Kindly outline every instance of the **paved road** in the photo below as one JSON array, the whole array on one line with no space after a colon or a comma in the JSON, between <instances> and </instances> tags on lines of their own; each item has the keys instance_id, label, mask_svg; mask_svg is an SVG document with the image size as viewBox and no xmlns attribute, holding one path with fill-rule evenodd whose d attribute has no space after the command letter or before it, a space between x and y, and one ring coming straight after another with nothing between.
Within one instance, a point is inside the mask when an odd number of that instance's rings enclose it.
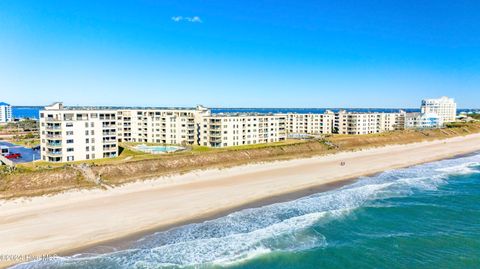
<instances>
[{"instance_id":1,"label":"paved road","mask_svg":"<svg viewBox=\"0 0 480 269\"><path fill-rule=\"evenodd\" d=\"M7 142L3 141L0 141L0 146L8 146L10 149L10 153L20 153L23 157L18 159L13 159L11 160L15 163L22 163L31 162L34 160L39 160L40 158L40 151L35 151L29 148L27 148Z\"/></svg>"}]
</instances>

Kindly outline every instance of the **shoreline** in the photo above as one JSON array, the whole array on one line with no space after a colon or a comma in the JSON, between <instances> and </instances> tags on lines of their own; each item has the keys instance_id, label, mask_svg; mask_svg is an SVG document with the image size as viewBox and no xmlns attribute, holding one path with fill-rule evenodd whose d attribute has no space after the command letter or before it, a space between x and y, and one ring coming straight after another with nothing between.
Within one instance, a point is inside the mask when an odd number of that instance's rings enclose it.
<instances>
[{"instance_id":1,"label":"shoreline","mask_svg":"<svg viewBox=\"0 0 480 269\"><path fill-rule=\"evenodd\" d=\"M81 253L94 253L98 254L105 253L101 248L106 247L114 248L117 250L121 250L127 248L135 241L147 235L168 230L174 228L190 224L198 223L219 218L241 210L252 208L256 208L273 204L291 201L317 193L330 191L342 187L359 180L359 177L356 177L310 187L292 192L281 194L252 201L230 208L205 215L189 219L168 225L162 225L134 232L123 237L115 238L101 242L95 243L91 245L68 250L67 251L58 253L61 256L69 256ZM372 174L363 176L372 176L379 173L374 173Z\"/></svg>"},{"instance_id":2,"label":"shoreline","mask_svg":"<svg viewBox=\"0 0 480 269\"><path fill-rule=\"evenodd\" d=\"M91 245L77 248L58 253L61 256L70 256L83 253L92 253L99 254L108 252L101 249L104 247L114 249L118 251L128 248L133 243L143 237L157 232L161 232L181 226L212 220L229 215L229 214L246 209L257 208L278 203L288 202L322 192L326 192L340 188L359 181L363 177L368 177L378 175L388 170L362 175L358 177L348 178L328 183L309 187L291 192L285 193L263 198L245 203L237 206L202 216L197 217L178 222L170 225L163 225L137 231L122 237L115 238L95 243ZM394 168L395 169L401 169L437 161L460 158L480 153L480 151L472 151L474 152L464 153L444 158L417 163L409 166Z\"/></svg>"},{"instance_id":3,"label":"shoreline","mask_svg":"<svg viewBox=\"0 0 480 269\"><path fill-rule=\"evenodd\" d=\"M386 170L406 167L467 154L480 150L480 134L433 141L383 147L310 158L251 165L247 165L219 170L198 171L145 182L138 182L105 191L80 191L60 194L50 197L43 197L1 202L0 207L0 236L5 239L0 242L0 248L8 254L71 254L76 251L86 250L109 243L115 244L130 241L143 235L181 225L215 218L239 210L294 199L318 192L333 189L356 180L362 176L376 174ZM343 167L338 166L340 161L346 161L347 165ZM0 267L8 265L0 263ZM94 240L85 238L98 238Z\"/></svg>"}]
</instances>

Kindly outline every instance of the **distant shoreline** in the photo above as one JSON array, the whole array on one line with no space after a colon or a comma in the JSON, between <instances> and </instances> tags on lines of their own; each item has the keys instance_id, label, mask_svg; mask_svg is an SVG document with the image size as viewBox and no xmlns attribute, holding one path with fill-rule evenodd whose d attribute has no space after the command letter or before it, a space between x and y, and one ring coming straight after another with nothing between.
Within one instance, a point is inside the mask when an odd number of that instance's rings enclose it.
<instances>
[{"instance_id":1,"label":"distant shoreline","mask_svg":"<svg viewBox=\"0 0 480 269\"><path fill-rule=\"evenodd\" d=\"M146 233L201 220L213 218L242 208L272 203L290 197L294 199L322 189L334 188L361 176L374 174L384 171L452 157L480 150L480 133L461 137L402 145L396 145L351 152L345 152L324 156L260 164L246 165L221 170L215 169L192 172L182 175L160 178L155 180L131 183L110 190L74 191L46 197L37 197L21 200L3 201L0 213L0 248L8 253L29 254L39 254L70 253L108 242L122 243ZM345 162L347 166L340 166L340 162Z\"/></svg>"}]
</instances>

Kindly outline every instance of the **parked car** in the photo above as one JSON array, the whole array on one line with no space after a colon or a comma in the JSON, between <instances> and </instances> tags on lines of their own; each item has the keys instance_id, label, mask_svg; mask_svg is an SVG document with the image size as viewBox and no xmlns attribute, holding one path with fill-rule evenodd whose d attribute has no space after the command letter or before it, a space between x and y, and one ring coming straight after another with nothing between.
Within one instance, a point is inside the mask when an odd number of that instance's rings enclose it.
<instances>
[{"instance_id":1,"label":"parked car","mask_svg":"<svg viewBox=\"0 0 480 269\"><path fill-rule=\"evenodd\" d=\"M9 154L10 153L9 151L9 147L5 146L0 146L0 154L3 156L5 156Z\"/></svg>"},{"instance_id":2,"label":"parked car","mask_svg":"<svg viewBox=\"0 0 480 269\"><path fill-rule=\"evenodd\" d=\"M6 154L5 158L10 159L17 159L21 158L21 154L19 153L11 153L7 155Z\"/></svg>"}]
</instances>

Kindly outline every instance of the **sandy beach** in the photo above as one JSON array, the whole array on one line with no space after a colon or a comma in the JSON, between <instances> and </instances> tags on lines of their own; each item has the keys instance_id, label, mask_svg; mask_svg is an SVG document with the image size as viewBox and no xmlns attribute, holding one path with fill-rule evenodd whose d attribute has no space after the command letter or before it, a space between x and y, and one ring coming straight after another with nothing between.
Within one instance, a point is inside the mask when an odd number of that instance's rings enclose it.
<instances>
[{"instance_id":1,"label":"sandy beach","mask_svg":"<svg viewBox=\"0 0 480 269\"><path fill-rule=\"evenodd\" d=\"M480 150L480 133L462 137L404 145L398 145L310 158L242 166L219 170L215 169L133 183L107 190L73 191L52 196L0 201L0 250L2 255L41 255L65 253L113 239L128 236L133 234L209 217L270 197L277 196L337 182L383 171L451 157ZM1 267L10 263L2 262Z\"/></svg>"}]
</instances>

